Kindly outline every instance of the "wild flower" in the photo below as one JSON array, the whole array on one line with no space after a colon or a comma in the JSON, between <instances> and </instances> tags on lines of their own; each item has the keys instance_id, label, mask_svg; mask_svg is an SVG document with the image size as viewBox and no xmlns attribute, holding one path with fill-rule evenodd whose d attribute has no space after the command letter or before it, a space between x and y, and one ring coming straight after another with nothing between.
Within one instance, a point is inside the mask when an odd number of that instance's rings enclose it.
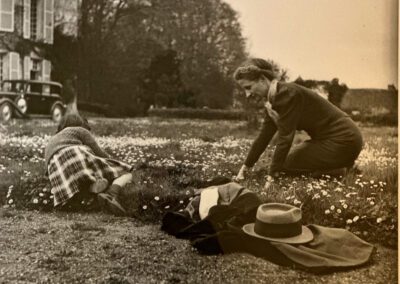
<instances>
[{"instance_id":1,"label":"wild flower","mask_svg":"<svg viewBox=\"0 0 400 284\"><path fill-rule=\"evenodd\" d=\"M296 199L295 198L293 202L295 206L296 205L303 203L302 202Z\"/></svg>"},{"instance_id":2,"label":"wild flower","mask_svg":"<svg viewBox=\"0 0 400 284\"><path fill-rule=\"evenodd\" d=\"M346 224L352 224L353 222L353 220L349 219L347 219L346 222Z\"/></svg>"},{"instance_id":3,"label":"wild flower","mask_svg":"<svg viewBox=\"0 0 400 284\"><path fill-rule=\"evenodd\" d=\"M331 213L329 209L327 209L323 212L327 215Z\"/></svg>"},{"instance_id":4,"label":"wild flower","mask_svg":"<svg viewBox=\"0 0 400 284\"><path fill-rule=\"evenodd\" d=\"M313 199L320 199L320 194L318 193L316 194L314 194L312 198Z\"/></svg>"}]
</instances>

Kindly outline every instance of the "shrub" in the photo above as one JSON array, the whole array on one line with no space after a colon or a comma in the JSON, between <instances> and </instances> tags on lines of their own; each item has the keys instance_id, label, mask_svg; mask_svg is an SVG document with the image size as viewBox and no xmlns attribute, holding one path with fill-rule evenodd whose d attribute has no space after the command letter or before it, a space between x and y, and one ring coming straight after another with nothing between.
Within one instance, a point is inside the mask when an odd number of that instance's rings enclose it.
<instances>
[{"instance_id":1,"label":"shrub","mask_svg":"<svg viewBox=\"0 0 400 284\"><path fill-rule=\"evenodd\" d=\"M349 113L351 118L355 121L377 125L384 126L397 126L398 122L398 115L395 113L387 113L367 114L362 113L358 111L353 111Z\"/></svg>"},{"instance_id":2,"label":"shrub","mask_svg":"<svg viewBox=\"0 0 400 284\"><path fill-rule=\"evenodd\" d=\"M175 108L171 108L169 109L151 109L147 112L149 116L154 116L168 118L189 118L208 119L212 119L235 120L241 120L246 119L246 113L240 110L234 110L212 109L199 109L185 108L181 109Z\"/></svg>"}]
</instances>

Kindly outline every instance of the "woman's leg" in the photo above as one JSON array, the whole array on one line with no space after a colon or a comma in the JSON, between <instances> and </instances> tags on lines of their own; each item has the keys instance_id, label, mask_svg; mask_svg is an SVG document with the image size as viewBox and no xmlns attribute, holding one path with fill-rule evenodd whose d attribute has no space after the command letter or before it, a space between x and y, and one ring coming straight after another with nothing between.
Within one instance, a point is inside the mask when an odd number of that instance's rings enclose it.
<instances>
[{"instance_id":1,"label":"woman's leg","mask_svg":"<svg viewBox=\"0 0 400 284\"><path fill-rule=\"evenodd\" d=\"M345 168L353 165L354 161L358 156L359 151L356 147L349 145L344 145L335 141L327 140L317 141L319 140L308 140L292 148L288 155L284 165L284 170L290 173L306 173L315 172L338 173L344 173Z\"/></svg>"}]
</instances>

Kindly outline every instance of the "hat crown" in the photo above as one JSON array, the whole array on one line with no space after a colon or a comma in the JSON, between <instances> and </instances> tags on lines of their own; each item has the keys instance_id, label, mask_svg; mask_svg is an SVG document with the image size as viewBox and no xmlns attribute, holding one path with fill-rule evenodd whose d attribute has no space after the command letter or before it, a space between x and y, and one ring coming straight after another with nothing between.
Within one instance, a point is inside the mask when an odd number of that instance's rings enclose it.
<instances>
[{"instance_id":1,"label":"hat crown","mask_svg":"<svg viewBox=\"0 0 400 284\"><path fill-rule=\"evenodd\" d=\"M264 223L279 224L288 224L297 222L301 220L302 216L301 209L292 205L276 203L267 203L269 204L264 204L259 207L256 215L256 219Z\"/></svg>"}]
</instances>

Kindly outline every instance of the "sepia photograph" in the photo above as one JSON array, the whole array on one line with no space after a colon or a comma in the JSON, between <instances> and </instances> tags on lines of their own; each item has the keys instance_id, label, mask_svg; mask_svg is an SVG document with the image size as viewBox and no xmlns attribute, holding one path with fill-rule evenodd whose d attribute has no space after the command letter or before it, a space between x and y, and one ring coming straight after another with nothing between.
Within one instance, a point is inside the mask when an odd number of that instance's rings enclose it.
<instances>
[{"instance_id":1,"label":"sepia photograph","mask_svg":"<svg viewBox=\"0 0 400 284\"><path fill-rule=\"evenodd\" d=\"M0 0L0 283L261 283L394 284L399 282L398 245L398 84L399 0Z\"/></svg>"}]
</instances>

